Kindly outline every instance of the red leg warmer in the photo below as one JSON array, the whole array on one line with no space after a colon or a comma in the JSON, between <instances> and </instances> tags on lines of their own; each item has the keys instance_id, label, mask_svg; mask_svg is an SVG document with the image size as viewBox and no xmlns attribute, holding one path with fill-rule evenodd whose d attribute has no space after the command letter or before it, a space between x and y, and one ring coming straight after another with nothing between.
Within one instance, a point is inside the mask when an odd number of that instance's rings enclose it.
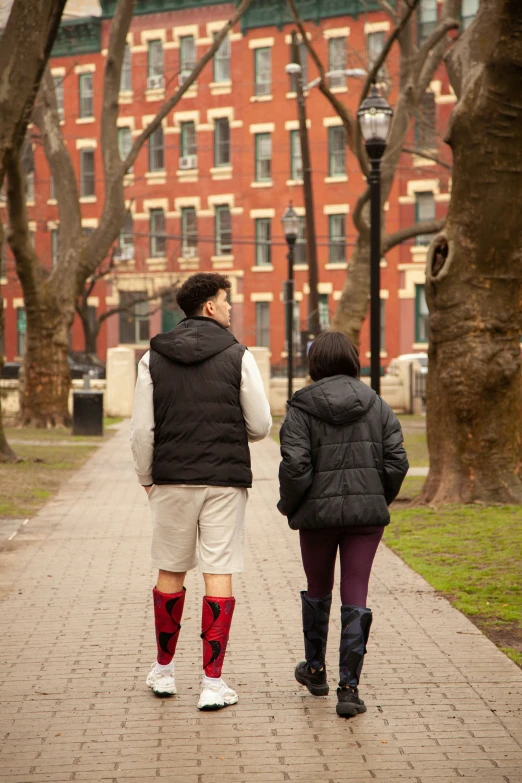
<instances>
[{"instance_id":1,"label":"red leg warmer","mask_svg":"<svg viewBox=\"0 0 522 783\"><path fill-rule=\"evenodd\" d=\"M203 667L207 677L220 678L235 605L234 597L227 598L204 596L202 611L202 630L201 637L203 641Z\"/></svg>"},{"instance_id":2,"label":"red leg warmer","mask_svg":"<svg viewBox=\"0 0 522 783\"><path fill-rule=\"evenodd\" d=\"M181 592L173 594L167 594L160 592L155 588L153 590L153 597L157 646L158 652L157 660L160 665L167 665L171 662L174 655L181 625L181 620L185 597L185 587Z\"/></svg>"}]
</instances>

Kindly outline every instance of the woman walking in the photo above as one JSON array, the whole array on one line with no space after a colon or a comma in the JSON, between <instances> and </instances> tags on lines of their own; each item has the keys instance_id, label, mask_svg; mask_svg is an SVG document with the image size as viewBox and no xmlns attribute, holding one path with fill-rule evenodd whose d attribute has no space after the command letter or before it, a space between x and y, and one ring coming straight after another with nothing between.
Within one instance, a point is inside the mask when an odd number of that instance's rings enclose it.
<instances>
[{"instance_id":1,"label":"woman walking","mask_svg":"<svg viewBox=\"0 0 522 783\"><path fill-rule=\"evenodd\" d=\"M344 334L327 331L316 338L309 351L309 367L312 384L294 394L281 432L280 497L278 508L287 517L290 528L299 530L303 564L307 580L307 590L301 592L305 658L295 669L295 678L314 695L325 695L329 692L325 660L336 556L339 550L341 571L341 631L337 715L348 717L367 711L358 694L358 687L373 614L366 606L369 577L375 554L385 527L390 522L389 505L398 493L409 466L404 448L400 424L388 404L359 379L360 365L357 349Z\"/></svg>"}]
</instances>

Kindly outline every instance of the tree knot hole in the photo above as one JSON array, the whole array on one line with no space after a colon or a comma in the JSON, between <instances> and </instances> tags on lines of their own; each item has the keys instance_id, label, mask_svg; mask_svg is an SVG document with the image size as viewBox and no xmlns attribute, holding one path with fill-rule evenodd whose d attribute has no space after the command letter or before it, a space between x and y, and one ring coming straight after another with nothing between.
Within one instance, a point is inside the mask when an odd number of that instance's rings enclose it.
<instances>
[{"instance_id":1,"label":"tree knot hole","mask_svg":"<svg viewBox=\"0 0 522 783\"><path fill-rule=\"evenodd\" d=\"M443 268L447 260L449 252L449 245L447 239L444 237L440 237L433 249L431 268L431 273L432 277L437 277L440 272Z\"/></svg>"}]
</instances>

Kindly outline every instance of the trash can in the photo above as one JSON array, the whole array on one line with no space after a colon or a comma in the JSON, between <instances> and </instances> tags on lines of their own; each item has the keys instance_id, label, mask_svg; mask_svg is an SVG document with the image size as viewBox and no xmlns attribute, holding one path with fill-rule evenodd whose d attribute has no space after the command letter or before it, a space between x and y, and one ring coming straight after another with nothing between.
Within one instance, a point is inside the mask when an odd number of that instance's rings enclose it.
<instances>
[{"instance_id":1,"label":"trash can","mask_svg":"<svg viewBox=\"0 0 522 783\"><path fill-rule=\"evenodd\" d=\"M73 391L73 420L72 435L99 436L103 435L103 391L82 389Z\"/></svg>"}]
</instances>

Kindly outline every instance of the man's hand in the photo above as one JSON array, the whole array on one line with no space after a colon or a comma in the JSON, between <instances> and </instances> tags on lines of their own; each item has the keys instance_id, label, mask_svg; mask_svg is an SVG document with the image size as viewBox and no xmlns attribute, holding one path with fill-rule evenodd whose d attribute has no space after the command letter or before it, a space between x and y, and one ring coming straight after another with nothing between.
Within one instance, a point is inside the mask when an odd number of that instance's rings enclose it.
<instances>
[{"instance_id":1,"label":"man's hand","mask_svg":"<svg viewBox=\"0 0 522 783\"><path fill-rule=\"evenodd\" d=\"M144 486L144 488L147 494L148 495L152 487L152 485L150 486Z\"/></svg>"}]
</instances>

